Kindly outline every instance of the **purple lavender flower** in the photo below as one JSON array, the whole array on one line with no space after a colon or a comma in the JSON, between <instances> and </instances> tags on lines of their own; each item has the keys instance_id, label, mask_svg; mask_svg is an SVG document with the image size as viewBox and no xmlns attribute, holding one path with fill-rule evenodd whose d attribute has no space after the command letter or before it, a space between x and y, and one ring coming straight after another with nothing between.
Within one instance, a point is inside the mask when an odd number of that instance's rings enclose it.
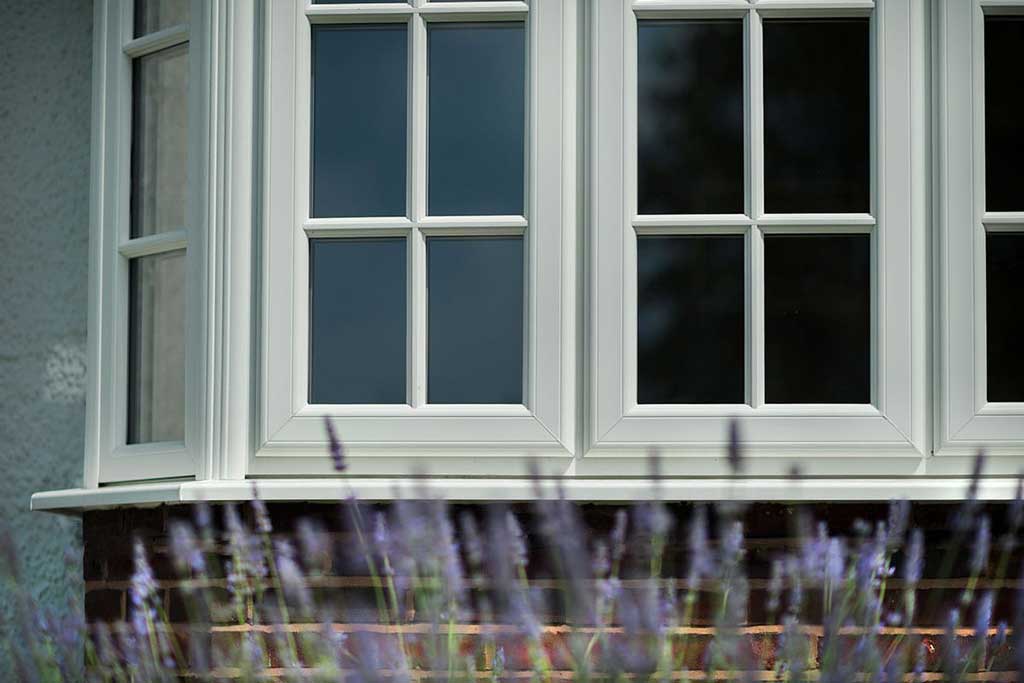
<instances>
[{"instance_id":1,"label":"purple lavender flower","mask_svg":"<svg viewBox=\"0 0 1024 683\"><path fill-rule=\"evenodd\" d=\"M347 471L347 465L344 448L336 433L332 422L329 417L325 416L324 420L329 442L329 449L330 455L333 465L335 471L341 473Z\"/></svg>"},{"instance_id":2,"label":"purple lavender flower","mask_svg":"<svg viewBox=\"0 0 1024 683\"><path fill-rule=\"evenodd\" d=\"M296 602L304 614L308 615L313 613L313 605L310 593L304 576L296 560L294 550L291 544L281 538L275 542L276 566L281 583L286 595Z\"/></svg>"},{"instance_id":3,"label":"purple lavender flower","mask_svg":"<svg viewBox=\"0 0 1024 683\"><path fill-rule=\"evenodd\" d=\"M505 520L509 543L512 550L512 555L516 568L526 568L528 560L528 553L525 535L514 513L510 509L506 514Z\"/></svg>"},{"instance_id":4,"label":"purple lavender flower","mask_svg":"<svg viewBox=\"0 0 1024 683\"><path fill-rule=\"evenodd\" d=\"M257 481L252 481L252 495L251 506L254 512L257 531L262 534L268 534L272 532L272 526L266 506L259 496Z\"/></svg>"},{"instance_id":5,"label":"purple lavender flower","mask_svg":"<svg viewBox=\"0 0 1024 683\"><path fill-rule=\"evenodd\" d=\"M691 520L688 542L690 557L690 563L686 589L691 592L696 590L702 578L710 574L713 564L708 544L707 514L704 506L697 506Z\"/></svg>"},{"instance_id":6,"label":"purple lavender flower","mask_svg":"<svg viewBox=\"0 0 1024 683\"><path fill-rule=\"evenodd\" d=\"M151 566L148 561L142 541L136 537L133 546L134 571L131 580L129 593L133 607L140 610L148 607L155 598L158 588Z\"/></svg>"},{"instance_id":7,"label":"purple lavender flower","mask_svg":"<svg viewBox=\"0 0 1024 683\"><path fill-rule=\"evenodd\" d=\"M206 566L204 555L197 542L191 526L181 521L175 521L171 523L169 544L170 554L176 569L181 576L188 577L205 574Z\"/></svg>"},{"instance_id":8,"label":"purple lavender flower","mask_svg":"<svg viewBox=\"0 0 1024 683\"><path fill-rule=\"evenodd\" d=\"M982 596L975 608L976 610L974 628L975 637L981 642L984 642L991 624L994 597L992 591L987 591Z\"/></svg>"},{"instance_id":9,"label":"purple lavender flower","mask_svg":"<svg viewBox=\"0 0 1024 683\"><path fill-rule=\"evenodd\" d=\"M922 575L923 559L923 535L920 529L915 528L911 533L904 570L904 578L907 585L907 589L912 591L920 580Z\"/></svg>"},{"instance_id":10,"label":"purple lavender flower","mask_svg":"<svg viewBox=\"0 0 1024 683\"><path fill-rule=\"evenodd\" d=\"M783 587L783 583L784 563L782 559L777 558L772 561L771 568L771 576L769 581L767 609L772 616L777 612L780 606Z\"/></svg>"},{"instance_id":11,"label":"purple lavender flower","mask_svg":"<svg viewBox=\"0 0 1024 683\"><path fill-rule=\"evenodd\" d=\"M990 550L991 535L990 522L988 515L983 515L979 520L971 555L970 558L970 568L972 575L977 576L982 572L987 563Z\"/></svg>"},{"instance_id":12,"label":"purple lavender flower","mask_svg":"<svg viewBox=\"0 0 1024 683\"><path fill-rule=\"evenodd\" d=\"M744 469L744 461L741 448L738 419L732 418L729 423L729 432L727 458L730 470L734 476L742 473Z\"/></svg>"},{"instance_id":13,"label":"purple lavender flower","mask_svg":"<svg viewBox=\"0 0 1024 683\"><path fill-rule=\"evenodd\" d=\"M312 572L321 574L327 571L331 562L331 555L329 545L326 539L326 533L322 524L315 520L303 518L296 523L296 532L299 544L306 564Z\"/></svg>"},{"instance_id":14,"label":"purple lavender flower","mask_svg":"<svg viewBox=\"0 0 1024 683\"><path fill-rule=\"evenodd\" d=\"M910 503L905 499L899 499L890 502L889 506L887 536L887 548L894 549L898 547L903 543L907 529L910 516Z\"/></svg>"}]
</instances>

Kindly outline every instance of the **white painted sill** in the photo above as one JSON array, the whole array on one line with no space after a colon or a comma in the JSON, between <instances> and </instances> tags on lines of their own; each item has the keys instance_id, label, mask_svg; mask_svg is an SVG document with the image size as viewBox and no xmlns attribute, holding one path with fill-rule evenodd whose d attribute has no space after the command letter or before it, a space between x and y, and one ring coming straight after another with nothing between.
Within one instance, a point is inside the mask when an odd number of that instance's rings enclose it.
<instances>
[{"instance_id":1,"label":"white painted sill","mask_svg":"<svg viewBox=\"0 0 1024 683\"><path fill-rule=\"evenodd\" d=\"M260 498L267 501L294 502L337 502L353 494L362 501L390 500L426 489L433 495L452 501L475 502L524 501L536 498L534 483L527 479L435 478L421 482L398 478L325 478L321 479L272 479L221 481L182 481L57 490L36 493L31 496L31 510L74 514L93 509L193 503L203 501L214 503L252 500L255 482ZM739 500L753 502L870 502L904 498L916 501L956 501L962 499L968 487L969 478L826 478L793 480L788 478L700 479L663 479L656 484L647 479L591 480L581 479L563 480L563 487L567 498L583 502L624 503L658 497L664 500L701 501ZM1013 500L1018 483L1014 477L983 478L977 496L983 500ZM545 495L553 495L553 486L545 485Z\"/></svg>"}]
</instances>

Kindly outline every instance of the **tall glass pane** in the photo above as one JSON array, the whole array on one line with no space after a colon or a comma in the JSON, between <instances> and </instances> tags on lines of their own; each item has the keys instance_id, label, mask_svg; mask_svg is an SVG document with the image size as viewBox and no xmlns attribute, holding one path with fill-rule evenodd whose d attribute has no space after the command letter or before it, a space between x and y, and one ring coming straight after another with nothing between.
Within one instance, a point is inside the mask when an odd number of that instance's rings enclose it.
<instances>
[{"instance_id":1,"label":"tall glass pane","mask_svg":"<svg viewBox=\"0 0 1024 683\"><path fill-rule=\"evenodd\" d=\"M1024 154L1024 126L1021 119L1024 105L1024 16L985 15L985 121L986 175L986 210L991 211L1024 211L1024 170L1020 161Z\"/></svg>"},{"instance_id":2,"label":"tall glass pane","mask_svg":"<svg viewBox=\"0 0 1024 683\"><path fill-rule=\"evenodd\" d=\"M131 444L151 442L180 441L184 439L185 329L185 251L176 251L133 259L130 263L129 288L129 332L128 425L127 442Z\"/></svg>"},{"instance_id":3,"label":"tall glass pane","mask_svg":"<svg viewBox=\"0 0 1024 683\"><path fill-rule=\"evenodd\" d=\"M407 320L406 241L403 237L378 239L312 240L310 248L310 315L311 319L309 385L310 402L321 404L398 404L407 402Z\"/></svg>"},{"instance_id":4,"label":"tall glass pane","mask_svg":"<svg viewBox=\"0 0 1024 683\"><path fill-rule=\"evenodd\" d=\"M765 284L764 303L765 329L765 398L768 403L870 403L871 329L870 236L865 234L835 234L831 235L766 235L764 239Z\"/></svg>"},{"instance_id":5,"label":"tall glass pane","mask_svg":"<svg viewBox=\"0 0 1024 683\"><path fill-rule=\"evenodd\" d=\"M429 27L428 50L429 89L428 174L428 213L432 215L520 215L524 214L525 114L525 29L522 23L493 23L457 24L439 23Z\"/></svg>"},{"instance_id":6,"label":"tall glass pane","mask_svg":"<svg viewBox=\"0 0 1024 683\"><path fill-rule=\"evenodd\" d=\"M191 0L135 0L134 9L134 36L139 37L175 26L189 22Z\"/></svg>"},{"instance_id":7,"label":"tall glass pane","mask_svg":"<svg viewBox=\"0 0 1024 683\"><path fill-rule=\"evenodd\" d=\"M987 321L987 399L994 402L1011 401L1015 402L1024 401L1024 354L1021 349L1024 338L1024 316L1021 312L1021 307L1024 302L1024 233L989 233L987 237L986 251Z\"/></svg>"},{"instance_id":8,"label":"tall glass pane","mask_svg":"<svg viewBox=\"0 0 1024 683\"><path fill-rule=\"evenodd\" d=\"M763 23L764 87L764 175L765 209L769 213L870 212L870 97L869 18L845 18L841 19L765 19Z\"/></svg>"},{"instance_id":9,"label":"tall glass pane","mask_svg":"<svg viewBox=\"0 0 1024 683\"><path fill-rule=\"evenodd\" d=\"M523 240L519 237L486 238L429 238L427 243L428 329L428 403L481 403L520 404L523 400Z\"/></svg>"},{"instance_id":10,"label":"tall glass pane","mask_svg":"<svg viewBox=\"0 0 1024 683\"><path fill-rule=\"evenodd\" d=\"M638 210L644 214L744 213L744 33L742 20L686 20L682 21L640 21L638 29Z\"/></svg>"},{"instance_id":11,"label":"tall glass pane","mask_svg":"<svg viewBox=\"0 0 1024 683\"><path fill-rule=\"evenodd\" d=\"M407 187L407 29L405 24L381 24L377 25L321 25L312 27L312 217L405 216Z\"/></svg>"},{"instance_id":12,"label":"tall glass pane","mask_svg":"<svg viewBox=\"0 0 1024 683\"><path fill-rule=\"evenodd\" d=\"M131 234L133 238L186 227L187 182L188 84L189 61L187 45L179 45L135 59L133 65Z\"/></svg>"},{"instance_id":13,"label":"tall glass pane","mask_svg":"<svg viewBox=\"0 0 1024 683\"><path fill-rule=\"evenodd\" d=\"M745 403L745 335L744 238L740 236L672 236L668 237L640 237L637 244L638 272L638 366L637 401L642 404Z\"/></svg>"}]
</instances>

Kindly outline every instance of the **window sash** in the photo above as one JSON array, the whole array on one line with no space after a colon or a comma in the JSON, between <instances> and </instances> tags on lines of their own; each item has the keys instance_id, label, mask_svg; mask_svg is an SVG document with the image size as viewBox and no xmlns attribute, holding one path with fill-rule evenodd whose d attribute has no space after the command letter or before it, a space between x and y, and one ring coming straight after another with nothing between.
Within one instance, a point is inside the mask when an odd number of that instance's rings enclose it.
<instances>
[{"instance_id":1,"label":"window sash","mask_svg":"<svg viewBox=\"0 0 1024 683\"><path fill-rule=\"evenodd\" d=\"M999 0L971 0L937 5L937 120L937 223L938 245L936 261L937 310L935 347L937 378L935 409L935 454L949 460L966 457L982 447L991 455L1019 455L1024 445L1024 402L988 402L987 395L985 243L988 233L1024 230L1024 212L989 212L985 210L985 77L984 18L991 14L1024 14L1024 4ZM990 467L1012 470L1016 465L1011 460L991 462Z\"/></svg>"},{"instance_id":2,"label":"window sash","mask_svg":"<svg viewBox=\"0 0 1024 683\"><path fill-rule=\"evenodd\" d=\"M909 0L896 0L874 4L858 2L757 3L726 3L719 7L696 1L625 0L596 5L593 21L592 151L594 184L590 207L594 241L591 264L593 327L590 332L593 418L587 437L592 450L577 468L577 472L625 471L624 459L654 445L670 456L720 456L730 417L741 416L750 449L766 462L801 454L863 456L875 471L913 471L925 451L926 359L924 336L926 300L924 214L924 90L909 86L925 76L923 48L910 38L924 31L924 7ZM744 18L746 51L745 89L747 202L751 215L636 216L637 18ZM872 123L871 214L764 214L763 157L761 19L794 16L871 16ZM743 234L747 247L748 405L637 405L636 400L636 234ZM767 405L764 401L763 235L779 233L844 233L870 233L873 253L872 404ZM669 460L668 471L694 472L694 460L683 457ZM724 465L707 467L707 472L725 472Z\"/></svg>"},{"instance_id":3,"label":"window sash","mask_svg":"<svg viewBox=\"0 0 1024 683\"><path fill-rule=\"evenodd\" d=\"M171 26L138 38L134 37L133 2L96 3L94 27L98 44L95 89L91 262L90 343L91 380L87 432L86 482L96 484L144 479L195 476L203 418L199 353L204 335L200 305L203 292L203 158L203 83L208 82L204 70L204 30L208 8L204 2L192 0L190 23ZM184 304L185 308L185 431L182 440L128 444L129 342L129 274L132 263L143 258L180 250L185 252ZM188 101L187 178L185 224L154 234L132 238L130 226L133 82L133 65L136 60L176 45L188 45Z\"/></svg>"},{"instance_id":4,"label":"window sash","mask_svg":"<svg viewBox=\"0 0 1024 683\"><path fill-rule=\"evenodd\" d=\"M324 434L323 415L329 415L350 446L355 471L382 472L390 455L407 469L422 461L437 473L438 463L453 462L450 473L503 469L511 474L522 474L524 460L509 457L504 465L498 464L506 454L528 452L565 463L574 433L575 274L575 190L576 1L432 4L419 0L409 5L368 8L312 5L301 2L267 3L266 216L263 225L264 263L261 394L258 449L249 461L249 473L325 473L330 467L322 457ZM525 216L426 216L426 23L437 21L510 21L524 21L527 26L527 183ZM310 218L310 37L312 24L347 22L379 23L383 21L407 22L409 29L409 218ZM308 402L309 300L309 239L401 236L409 241L410 405L315 405ZM426 238L438 236L478 236L523 235L526 254L525 405L430 405L426 403ZM498 455L480 460L481 448ZM467 454L451 456L451 449L465 449Z\"/></svg>"}]
</instances>

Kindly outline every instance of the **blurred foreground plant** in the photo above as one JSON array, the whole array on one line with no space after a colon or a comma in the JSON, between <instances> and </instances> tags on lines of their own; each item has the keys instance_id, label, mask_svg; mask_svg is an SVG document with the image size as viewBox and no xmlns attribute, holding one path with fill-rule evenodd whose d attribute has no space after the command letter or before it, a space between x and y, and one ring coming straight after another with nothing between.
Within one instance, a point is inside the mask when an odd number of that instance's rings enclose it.
<instances>
[{"instance_id":1,"label":"blurred foreground plant","mask_svg":"<svg viewBox=\"0 0 1024 683\"><path fill-rule=\"evenodd\" d=\"M796 547L779 549L764 590L752 590L746 569L745 506L732 501L683 508L660 503L655 475L651 500L618 509L605 532L591 533L578 504L568 500L560 482L534 476L535 496L529 511L492 503L455 510L423 489L388 505L366 506L350 495L338 508L344 535L330 534L316 518L300 520L291 535L276 534L255 484L248 511L227 504L218 510L197 504L192 521L175 520L167 531L168 552L178 576L188 622L170 621L150 563L151 551L136 539L127 622L85 624L76 605L64 619L39 612L24 589L9 536L2 537L4 579L16 606L13 623L5 624L18 681L314 680L352 682L430 680L470 681L645 680L757 680L850 682L1024 680L1024 590L1006 582L1024 515L1019 487L998 540L977 494L984 461L979 456L970 488L952 518L939 576L948 576L963 556L968 577L948 590L928 589L927 605L920 604L926 551L924 533L912 527L909 503L892 501L886 521L855 523L851 533L840 536L799 508L795 517ZM367 578L367 598L328 603L315 598L313 589L339 568ZM738 477L745 466L734 424L727 460ZM344 448L328 425L331 458L338 472L346 470ZM921 610L946 614L942 629L916 628ZM1011 600L1010 620L994 622L993 612ZM670 567L669 548L682 546L682 565ZM751 624L751 611L763 616L760 624Z\"/></svg>"}]
</instances>

